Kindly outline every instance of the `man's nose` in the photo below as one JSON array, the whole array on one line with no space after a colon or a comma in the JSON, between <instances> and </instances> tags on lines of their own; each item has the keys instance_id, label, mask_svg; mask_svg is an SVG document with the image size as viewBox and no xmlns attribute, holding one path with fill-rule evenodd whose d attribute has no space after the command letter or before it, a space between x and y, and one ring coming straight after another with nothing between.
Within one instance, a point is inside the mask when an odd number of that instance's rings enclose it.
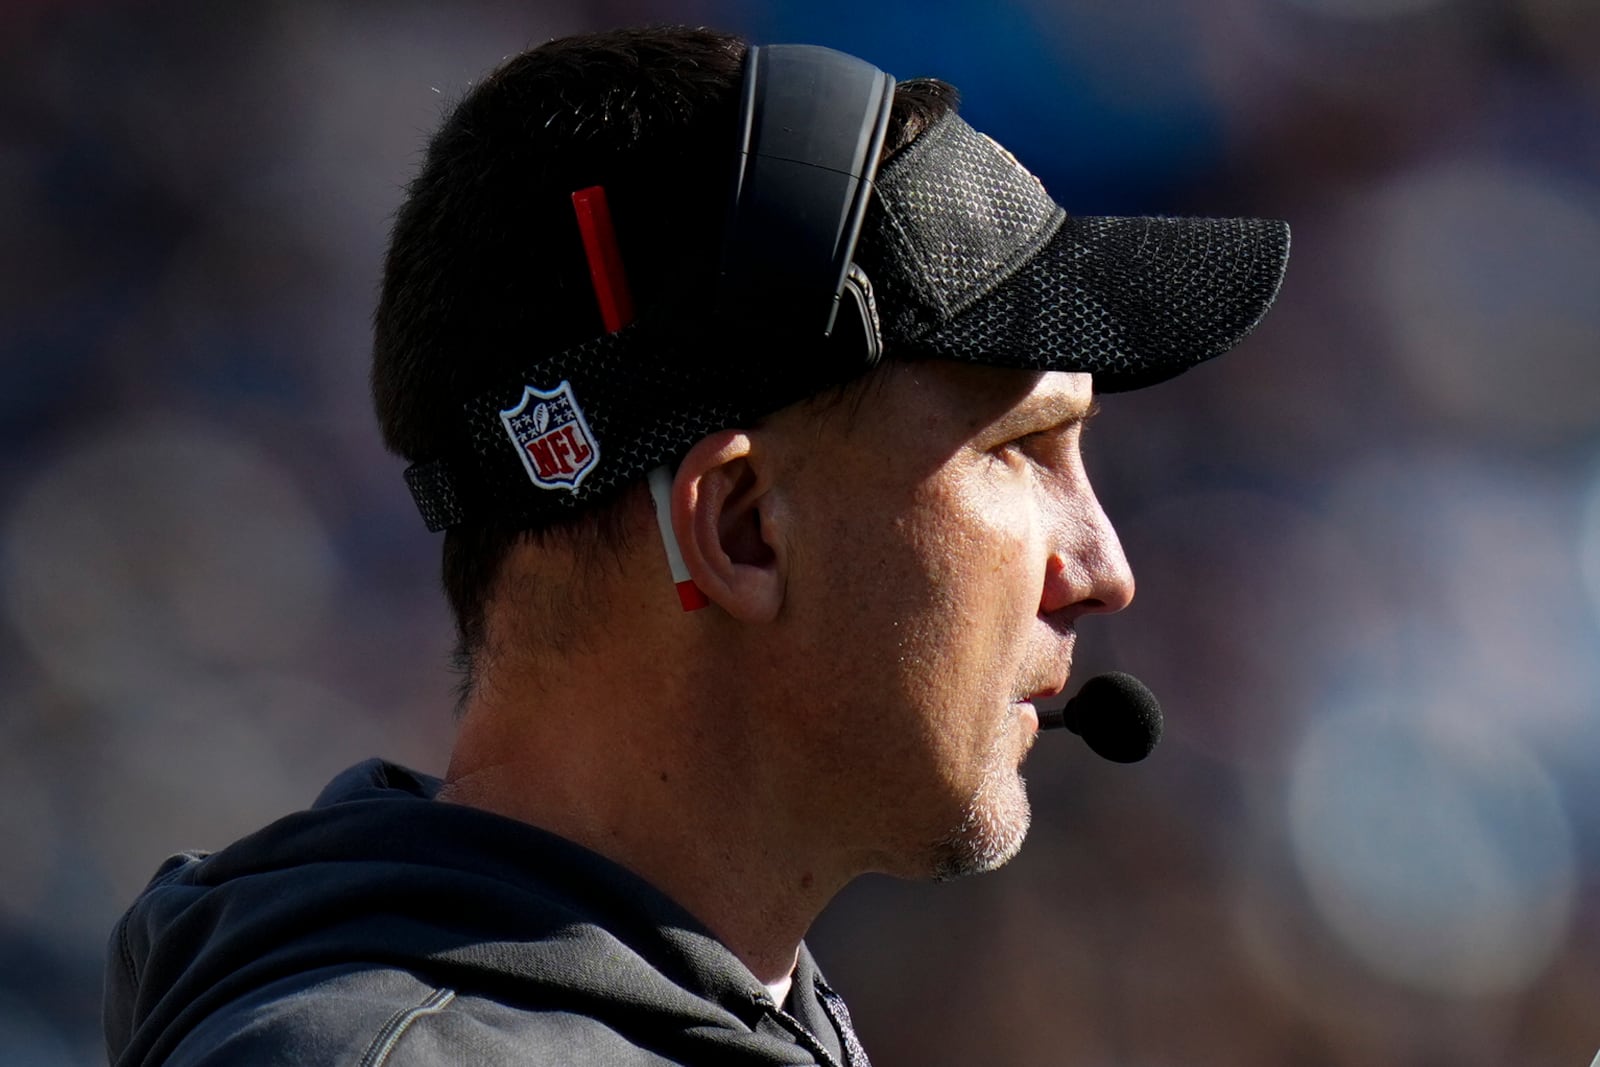
<instances>
[{"instance_id":1,"label":"man's nose","mask_svg":"<svg viewBox=\"0 0 1600 1067\"><path fill-rule=\"evenodd\" d=\"M1081 615L1114 613L1128 607L1135 593L1135 580L1115 530L1098 502L1094 501L1087 514L1066 525L1057 546L1048 558L1040 610L1043 615L1066 614L1068 623Z\"/></svg>"}]
</instances>

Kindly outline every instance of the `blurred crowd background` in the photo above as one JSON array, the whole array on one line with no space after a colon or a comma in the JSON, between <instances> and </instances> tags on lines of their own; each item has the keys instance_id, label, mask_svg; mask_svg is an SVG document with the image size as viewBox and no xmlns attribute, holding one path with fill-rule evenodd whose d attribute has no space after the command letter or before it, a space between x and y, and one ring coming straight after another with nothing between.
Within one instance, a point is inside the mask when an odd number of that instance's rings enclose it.
<instances>
[{"instance_id":1,"label":"blurred crowd background","mask_svg":"<svg viewBox=\"0 0 1600 1067\"><path fill-rule=\"evenodd\" d=\"M435 587L436 551L374 431L365 386L370 314L388 221L443 109L498 61L554 35L643 21L704 23L853 50L900 76L939 75L962 87L967 118L1008 145L1074 213L1255 214L1291 220L1296 250L1276 311L1238 352L1158 390L1109 398L1088 439L1089 462L1141 581L1135 607L1083 629L1080 676L1115 667L1141 674L1167 706L1167 740L1144 765L1101 765L1073 741L1045 740L1028 763L1036 826L1022 857L1000 874L939 887L866 879L839 899L812 937L880 1066L1037 1063L1139 1067L1384 1064L1584 1067L1600 1047L1600 229L1600 6L1588 0L898 0L214 3L203 0L5 0L0 12L0 1061L19 1067L98 1063L100 955L113 920L168 852L218 846L309 799L341 767L374 753L440 772L451 732L450 627Z\"/></svg>"}]
</instances>

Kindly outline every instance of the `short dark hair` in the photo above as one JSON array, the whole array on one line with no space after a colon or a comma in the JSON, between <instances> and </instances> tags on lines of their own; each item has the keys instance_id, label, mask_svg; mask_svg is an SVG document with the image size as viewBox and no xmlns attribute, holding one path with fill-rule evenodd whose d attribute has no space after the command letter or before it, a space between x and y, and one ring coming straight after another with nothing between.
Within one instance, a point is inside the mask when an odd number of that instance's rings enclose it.
<instances>
[{"instance_id":1,"label":"short dark hair","mask_svg":"<svg viewBox=\"0 0 1600 1067\"><path fill-rule=\"evenodd\" d=\"M707 29L654 28L623 30L554 40L507 61L465 95L435 134L394 222L376 315L371 385L387 448L414 463L467 451L463 404L538 356L570 348L604 333L570 200L571 191L595 184L607 188L622 256L640 318L677 293L674 280L710 275L718 249L746 43L735 36ZM536 530L479 520L449 529L444 538L442 580L457 626L456 664L468 690L485 637L485 608L508 553L521 540L559 540L618 551L624 544L627 494ZM883 158L887 158L957 104L955 90L942 82L922 78L898 86Z\"/></svg>"}]
</instances>

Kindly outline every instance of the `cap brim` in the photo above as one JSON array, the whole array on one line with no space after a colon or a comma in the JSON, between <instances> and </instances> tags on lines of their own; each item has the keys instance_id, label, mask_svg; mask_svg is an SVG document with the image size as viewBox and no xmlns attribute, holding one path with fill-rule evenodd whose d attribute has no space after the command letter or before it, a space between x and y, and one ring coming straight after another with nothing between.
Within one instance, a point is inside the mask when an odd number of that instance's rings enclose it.
<instances>
[{"instance_id":1,"label":"cap brim","mask_svg":"<svg viewBox=\"0 0 1600 1067\"><path fill-rule=\"evenodd\" d=\"M909 344L919 354L1026 369L1089 372L1098 393L1137 389L1167 380L1232 348L1254 328L1271 306L1284 276L1290 245L1289 225L1277 220L1247 219L1068 217L1038 253L968 307Z\"/></svg>"}]
</instances>

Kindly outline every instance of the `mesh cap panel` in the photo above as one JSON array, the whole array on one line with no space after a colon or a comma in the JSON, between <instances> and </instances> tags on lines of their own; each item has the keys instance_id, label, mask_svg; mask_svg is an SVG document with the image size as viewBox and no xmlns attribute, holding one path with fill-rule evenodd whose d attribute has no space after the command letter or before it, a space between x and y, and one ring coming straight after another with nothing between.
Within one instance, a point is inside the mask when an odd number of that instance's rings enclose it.
<instances>
[{"instance_id":1,"label":"mesh cap panel","mask_svg":"<svg viewBox=\"0 0 1600 1067\"><path fill-rule=\"evenodd\" d=\"M1167 379L1236 345L1269 309L1282 278L1290 241L1285 223L1256 219L1076 218L1067 215L1010 153L951 113L879 174L879 210L862 239L861 257L878 290L890 355L939 357L1028 369L1090 372L1100 392L1133 388Z\"/></svg>"}]
</instances>

